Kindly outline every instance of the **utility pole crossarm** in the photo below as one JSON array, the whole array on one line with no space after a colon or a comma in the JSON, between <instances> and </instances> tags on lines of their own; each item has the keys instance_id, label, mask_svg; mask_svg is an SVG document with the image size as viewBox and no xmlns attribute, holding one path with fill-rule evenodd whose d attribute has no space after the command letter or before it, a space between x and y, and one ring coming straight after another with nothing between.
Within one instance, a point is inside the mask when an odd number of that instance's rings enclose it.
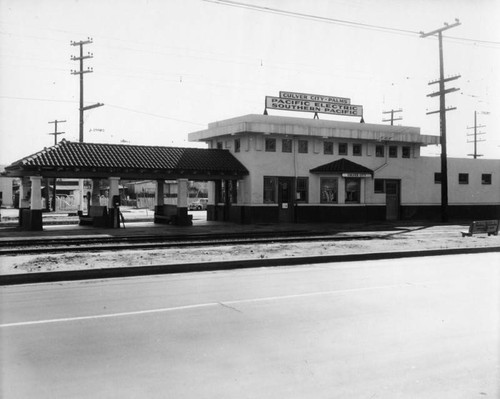
<instances>
[{"instance_id":1,"label":"utility pole crossarm","mask_svg":"<svg viewBox=\"0 0 500 399\"><path fill-rule=\"evenodd\" d=\"M447 23L443 24L446 25L443 27L427 33L425 33L421 31L420 33L420 37L423 38L437 34L438 34L444 31L455 27L461 25L461 24L458 19L455 19L455 24L454 22L451 26Z\"/></svg>"},{"instance_id":2,"label":"utility pole crossarm","mask_svg":"<svg viewBox=\"0 0 500 399\"><path fill-rule=\"evenodd\" d=\"M437 110L435 111L431 111L426 113L426 115L429 115L437 113L441 113L443 111L441 110ZM444 110L444 112L455 110L458 108L454 107L446 107Z\"/></svg>"},{"instance_id":3,"label":"utility pole crossarm","mask_svg":"<svg viewBox=\"0 0 500 399\"><path fill-rule=\"evenodd\" d=\"M451 89L446 89L443 91L438 91L427 95L427 97L435 97L439 95L443 95L458 91L459 90L461 89L457 88L449 88Z\"/></svg>"},{"instance_id":4,"label":"utility pole crossarm","mask_svg":"<svg viewBox=\"0 0 500 399\"><path fill-rule=\"evenodd\" d=\"M88 40L84 41L82 41L76 42L72 41L69 43L73 46L81 46L86 44L90 44L93 43L92 37L91 39L89 36Z\"/></svg>"},{"instance_id":5,"label":"utility pole crossarm","mask_svg":"<svg viewBox=\"0 0 500 399\"><path fill-rule=\"evenodd\" d=\"M84 111L99 107L105 105L102 103L98 103L88 106L86 106L82 108L83 110Z\"/></svg>"},{"instance_id":6,"label":"utility pole crossarm","mask_svg":"<svg viewBox=\"0 0 500 399\"><path fill-rule=\"evenodd\" d=\"M457 75L455 76L454 76L442 79L443 80L439 79L435 80L428 83L428 85L436 84L441 82L442 81L444 83L458 79L462 76L461 75Z\"/></svg>"},{"instance_id":7,"label":"utility pole crossarm","mask_svg":"<svg viewBox=\"0 0 500 399\"><path fill-rule=\"evenodd\" d=\"M94 71L91 69L86 69L88 70L76 71L71 71L71 74L74 75L81 75L87 73L91 73Z\"/></svg>"}]
</instances>

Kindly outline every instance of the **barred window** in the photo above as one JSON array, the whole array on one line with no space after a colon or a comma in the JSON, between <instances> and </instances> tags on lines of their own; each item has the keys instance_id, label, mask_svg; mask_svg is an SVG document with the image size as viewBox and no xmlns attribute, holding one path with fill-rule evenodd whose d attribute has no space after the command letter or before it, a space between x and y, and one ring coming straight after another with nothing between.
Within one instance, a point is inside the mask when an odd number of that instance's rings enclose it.
<instances>
[{"instance_id":1,"label":"barred window","mask_svg":"<svg viewBox=\"0 0 500 399\"><path fill-rule=\"evenodd\" d=\"M240 152L240 139L235 139L234 142L234 146L235 152Z\"/></svg>"},{"instance_id":2,"label":"barred window","mask_svg":"<svg viewBox=\"0 0 500 399\"><path fill-rule=\"evenodd\" d=\"M339 143L339 155L347 155L347 143Z\"/></svg>"},{"instance_id":3,"label":"barred window","mask_svg":"<svg viewBox=\"0 0 500 399\"><path fill-rule=\"evenodd\" d=\"M382 145L376 145L375 149L375 153L376 157L384 157L384 146Z\"/></svg>"},{"instance_id":4,"label":"barred window","mask_svg":"<svg viewBox=\"0 0 500 399\"><path fill-rule=\"evenodd\" d=\"M287 153L291 153L292 151L292 139L282 139L282 152Z\"/></svg>"},{"instance_id":5,"label":"barred window","mask_svg":"<svg viewBox=\"0 0 500 399\"><path fill-rule=\"evenodd\" d=\"M272 138L266 138L265 141L265 151L268 152L275 152L276 150L276 139Z\"/></svg>"},{"instance_id":6,"label":"barred window","mask_svg":"<svg viewBox=\"0 0 500 399\"><path fill-rule=\"evenodd\" d=\"M299 140L298 143L298 152L301 153L308 153L308 141L306 140Z\"/></svg>"},{"instance_id":7,"label":"barred window","mask_svg":"<svg viewBox=\"0 0 500 399\"><path fill-rule=\"evenodd\" d=\"M362 145L360 144L353 144L353 155L356 156L361 156L362 154Z\"/></svg>"},{"instance_id":8,"label":"barred window","mask_svg":"<svg viewBox=\"0 0 500 399\"><path fill-rule=\"evenodd\" d=\"M324 144L324 154L331 155L333 155L334 151L333 150L333 142L325 141Z\"/></svg>"},{"instance_id":9,"label":"barred window","mask_svg":"<svg viewBox=\"0 0 500 399\"><path fill-rule=\"evenodd\" d=\"M491 185L492 183L492 174L482 174L481 177L481 183L484 185Z\"/></svg>"},{"instance_id":10,"label":"barred window","mask_svg":"<svg viewBox=\"0 0 500 399\"><path fill-rule=\"evenodd\" d=\"M398 154L398 147L396 146L389 146L389 157L392 158L397 158Z\"/></svg>"}]
</instances>

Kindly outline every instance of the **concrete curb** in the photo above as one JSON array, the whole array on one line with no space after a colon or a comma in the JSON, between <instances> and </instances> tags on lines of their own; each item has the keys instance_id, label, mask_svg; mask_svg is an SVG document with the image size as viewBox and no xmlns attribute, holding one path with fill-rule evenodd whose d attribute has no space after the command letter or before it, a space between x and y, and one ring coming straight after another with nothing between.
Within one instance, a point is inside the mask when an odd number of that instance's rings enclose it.
<instances>
[{"instance_id":1,"label":"concrete curb","mask_svg":"<svg viewBox=\"0 0 500 399\"><path fill-rule=\"evenodd\" d=\"M360 254L314 256L310 257L299 257L271 258L244 260L213 262L160 265L124 267L70 271L61 271L4 275L0 276L0 286L26 284L31 284L64 281L117 278L153 275L196 272L266 267L289 266L311 264L376 260L433 256L467 254L500 252L500 246L494 247L458 248L414 251L385 252Z\"/></svg>"}]
</instances>

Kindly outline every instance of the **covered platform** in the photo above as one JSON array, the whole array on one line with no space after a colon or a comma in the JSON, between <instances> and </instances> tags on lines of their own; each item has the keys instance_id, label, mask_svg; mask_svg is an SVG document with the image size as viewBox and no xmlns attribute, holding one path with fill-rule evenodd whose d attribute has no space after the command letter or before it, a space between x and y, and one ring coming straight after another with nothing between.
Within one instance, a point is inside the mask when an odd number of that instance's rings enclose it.
<instances>
[{"instance_id":1,"label":"covered platform","mask_svg":"<svg viewBox=\"0 0 500 399\"><path fill-rule=\"evenodd\" d=\"M42 178L55 178L92 179L92 191L85 195L88 205L86 214L79 212L80 224L97 227L120 228L120 208L119 183L124 180L154 180L157 184L154 223L170 223L183 226L191 225L192 221L188 212L188 181L209 181L212 190L209 186L208 212L215 212L215 202L230 206L231 202L236 196L236 182L249 174L248 170L227 150L212 149L83 143L63 140L58 144L21 159L6 167L3 176L21 178L19 216L19 227L23 230L43 230L42 205ZM176 205L164 204L164 180L176 180L178 189ZM98 184L101 179L106 179L109 187L108 202L107 206L101 206L99 199ZM224 186L224 198L215 198L215 185Z\"/></svg>"}]
</instances>

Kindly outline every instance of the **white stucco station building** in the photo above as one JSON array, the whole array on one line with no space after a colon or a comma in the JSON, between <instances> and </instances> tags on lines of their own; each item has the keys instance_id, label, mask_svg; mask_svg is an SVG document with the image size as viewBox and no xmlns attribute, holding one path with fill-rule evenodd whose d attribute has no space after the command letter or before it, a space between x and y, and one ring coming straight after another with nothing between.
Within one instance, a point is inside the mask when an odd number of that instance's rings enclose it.
<instances>
[{"instance_id":1,"label":"white stucco station building","mask_svg":"<svg viewBox=\"0 0 500 399\"><path fill-rule=\"evenodd\" d=\"M237 182L227 204L227 187L213 183L209 200L208 220L226 220L242 223L315 222L337 222L409 219L423 219L440 220L441 202L441 158L421 156L421 147L439 144L439 137L421 134L419 128L411 127L267 115L242 116L209 124L208 129L189 134L189 141L204 142L209 148L227 149L250 173ZM500 219L500 160L448 158L448 212L450 219Z\"/></svg>"}]
</instances>

